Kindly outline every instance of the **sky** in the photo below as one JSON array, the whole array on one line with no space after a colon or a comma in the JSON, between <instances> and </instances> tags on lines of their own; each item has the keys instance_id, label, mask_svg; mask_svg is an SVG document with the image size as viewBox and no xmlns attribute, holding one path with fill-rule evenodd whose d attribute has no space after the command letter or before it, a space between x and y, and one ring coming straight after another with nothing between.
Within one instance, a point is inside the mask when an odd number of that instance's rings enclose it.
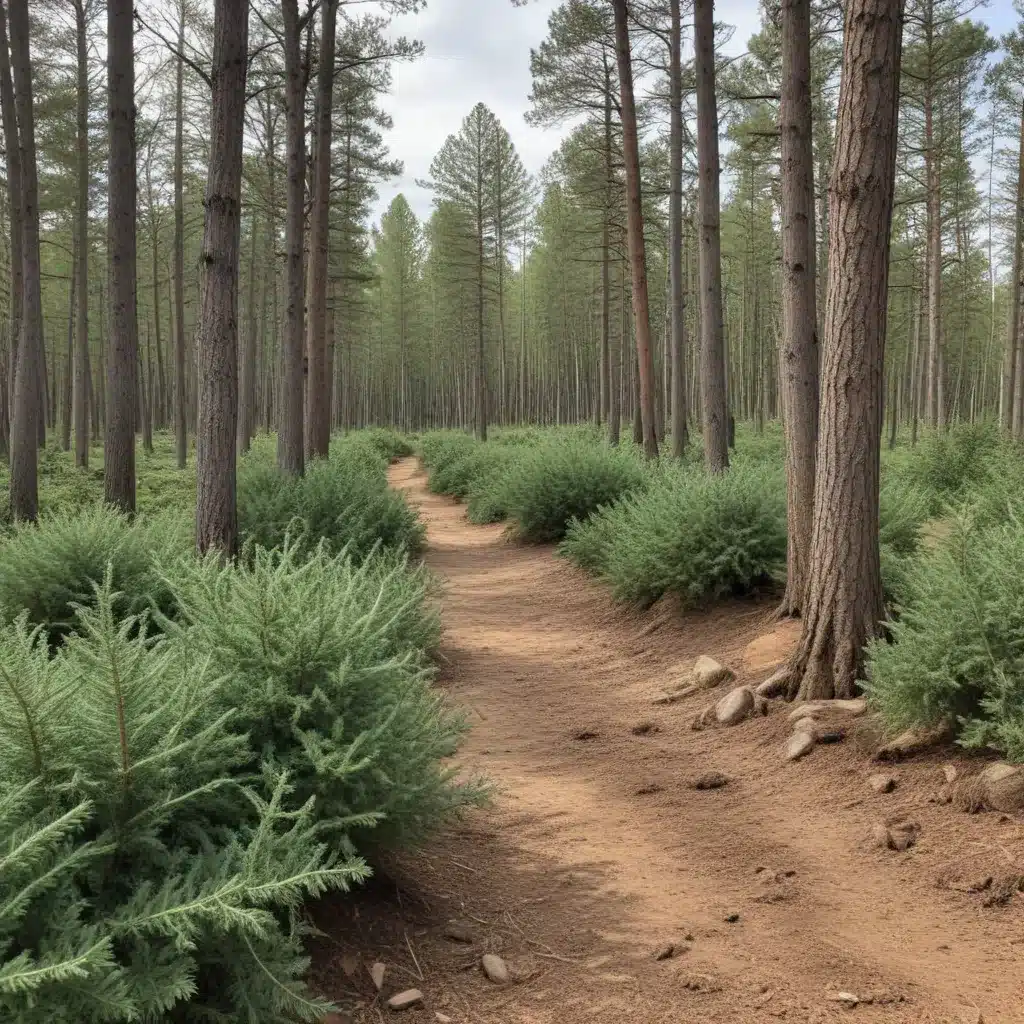
<instances>
[{"instance_id":1,"label":"sky","mask_svg":"<svg viewBox=\"0 0 1024 1024\"><path fill-rule=\"evenodd\" d=\"M535 0L526 7L515 7L510 0L427 0L427 10L393 19L393 33L421 40L426 54L415 63L395 65L393 89L382 104L394 119L394 128L387 136L392 156L405 164L402 176L379 185L380 198L373 215L375 222L397 194L403 192L420 219L431 215L432 194L415 183L429 176L430 161L476 103L485 102L508 130L529 173L537 174L561 140L560 130L531 127L524 121L531 84L529 54L546 36L548 17L561 0ZM717 0L716 20L736 27L723 51L732 56L743 52L750 36L759 29L758 0ZM973 16L985 21L995 35L1009 30L1017 19L1010 0L996 0Z\"/></svg>"}]
</instances>

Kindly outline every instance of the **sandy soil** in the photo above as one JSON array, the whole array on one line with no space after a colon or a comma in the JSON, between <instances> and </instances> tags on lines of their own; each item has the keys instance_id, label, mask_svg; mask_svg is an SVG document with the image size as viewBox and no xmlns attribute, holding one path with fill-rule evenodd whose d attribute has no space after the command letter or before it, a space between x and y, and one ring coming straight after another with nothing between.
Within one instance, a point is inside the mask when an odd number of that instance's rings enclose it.
<instances>
[{"instance_id":1,"label":"sandy soil","mask_svg":"<svg viewBox=\"0 0 1024 1024\"><path fill-rule=\"evenodd\" d=\"M414 856L387 866L365 893L320 905L315 920L324 933L314 946L314 980L358 1022L390 1018L386 997L410 986L423 990L425 1003L403 1014L409 1022L637 1022L869 1021L969 1024L1024 1021L1024 896L999 889L1005 879L1024 875L1024 821L997 814L968 816L930 800L943 781L939 765L952 761L976 769L954 750L882 770L851 742L819 747L805 760L789 764L781 757L789 707L775 701L769 716L728 729L691 730L691 720L717 693L656 707L653 700L705 652L732 668L741 682L759 682L788 651L796 632L789 625L773 629L765 603L737 602L695 615L660 608L640 616L612 605L605 591L547 549L507 544L499 527L473 527L458 504L429 494L414 461L394 465L391 483L405 491L428 525L428 563L444 579L441 685L470 715L474 727L460 759L468 769L485 771L498 787L493 807L473 812ZM873 824L904 816L921 824L920 839L907 853L880 850L870 841ZM513 969L514 983L496 987L479 970L483 952L498 952ZM879 796L866 785L869 774L890 769L899 779L894 793ZM694 791L692 781L711 770L731 779L723 789ZM377 996L367 969L377 959L387 965L384 991ZM464 921L470 944L444 937L451 919ZM840 991L860 997L854 1009L833 1000Z\"/></svg>"}]
</instances>

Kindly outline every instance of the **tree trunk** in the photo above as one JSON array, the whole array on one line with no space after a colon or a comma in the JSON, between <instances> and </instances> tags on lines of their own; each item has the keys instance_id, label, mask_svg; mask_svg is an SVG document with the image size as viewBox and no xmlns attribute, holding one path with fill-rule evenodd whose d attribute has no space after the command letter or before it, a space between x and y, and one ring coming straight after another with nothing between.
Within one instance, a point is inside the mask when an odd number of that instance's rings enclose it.
<instances>
[{"instance_id":1,"label":"tree trunk","mask_svg":"<svg viewBox=\"0 0 1024 1024\"><path fill-rule=\"evenodd\" d=\"M66 363L61 388L62 395L61 408L61 449L66 452L70 450L71 444L72 416L72 385L74 354L77 272L77 242L72 243L72 264L69 289L68 324Z\"/></svg>"},{"instance_id":2,"label":"tree trunk","mask_svg":"<svg viewBox=\"0 0 1024 1024\"><path fill-rule=\"evenodd\" d=\"M90 96L89 87L88 47L85 16L85 0L75 0L77 64L77 251L78 305L72 391L72 399L75 440L75 465L82 469L88 469L90 440L90 392L88 295L89 217L89 191L90 175L88 125Z\"/></svg>"},{"instance_id":3,"label":"tree trunk","mask_svg":"<svg viewBox=\"0 0 1024 1024\"><path fill-rule=\"evenodd\" d=\"M215 10L210 161L205 199L205 225L202 256L203 273L200 318L197 334L199 387L198 396L196 543L200 554L214 548L229 557L238 550L235 449L238 412L238 296L243 133L245 118L245 90L248 53L248 0L217 0Z\"/></svg>"},{"instance_id":4,"label":"tree trunk","mask_svg":"<svg viewBox=\"0 0 1024 1024\"><path fill-rule=\"evenodd\" d=\"M941 203L939 156L934 136L933 59L933 0L928 0L926 7L926 45L928 56L928 66L924 97L924 124L925 130L924 151L927 199L926 206L926 257L929 282L928 301L928 347L926 389L926 423L933 428L940 427L942 419L939 394L940 380L942 244Z\"/></svg>"},{"instance_id":5,"label":"tree trunk","mask_svg":"<svg viewBox=\"0 0 1024 1024\"><path fill-rule=\"evenodd\" d=\"M317 84L316 109L316 128L313 177L313 204L310 219L308 302L308 337L307 350L308 372L306 391L306 458L328 456L330 437L330 379L327 373L326 341L331 171L332 117L336 18L338 0L322 0L321 48Z\"/></svg>"},{"instance_id":6,"label":"tree trunk","mask_svg":"<svg viewBox=\"0 0 1024 1024\"><path fill-rule=\"evenodd\" d=\"M815 266L815 214L810 77L810 0L782 0L782 87L780 111L783 293L782 298L783 341L783 398L785 415L788 531L787 584L779 614L798 615L803 607L811 542L818 418L818 353Z\"/></svg>"},{"instance_id":7,"label":"tree trunk","mask_svg":"<svg viewBox=\"0 0 1024 1024\"><path fill-rule=\"evenodd\" d=\"M15 380L10 450L10 497L11 513L15 519L34 520L38 514L38 433L43 414L39 384L43 344L38 189L28 6L27 0L10 0L10 46L21 177L20 209L22 232L22 305Z\"/></svg>"},{"instance_id":8,"label":"tree trunk","mask_svg":"<svg viewBox=\"0 0 1024 1024\"><path fill-rule=\"evenodd\" d=\"M649 309L637 126L632 74L632 61L628 28L628 13L626 0L613 0L616 47L619 78L626 187L628 247L631 273L633 314L637 353L639 400L643 446L646 459L656 459L658 455L653 392L654 376L651 346Z\"/></svg>"},{"instance_id":9,"label":"tree trunk","mask_svg":"<svg viewBox=\"0 0 1024 1024\"><path fill-rule=\"evenodd\" d=\"M681 0L670 0L671 31L670 42L670 140L669 269L670 279L671 451L673 459L682 460L687 443L687 428L685 358L686 341L685 300L683 269L683 214L682 210L683 132L681 65Z\"/></svg>"},{"instance_id":10,"label":"tree trunk","mask_svg":"<svg viewBox=\"0 0 1024 1024\"><path fill-rule=\"evenodd\" d=\"M285 87L287 145L287 201L285 231L286 282L286 327L283 340L281 397L277 453L278 467L288 474L300 476L305 472L303 427L304 391L303 349L304 345L304 269L303 265L305 172L305 88L300 49L301 28L297 0L281 0L284 28Z\"/></svg>"},{"instance_id":11,"label":"tree trunk","mask_svg":"<svg viewBox=\"0 0 1024 1024\"><path fill-rule=\"evenodd\" d=\"M136 303L136 178L134 41L133 0L108 0L108 82L109 142L108 175L109 333L107 341L106 392L106 424L104 436L104 499L129 514L135 511L135 447L138 359L138 333Z\"/></svg>"},{"instance_id":12,"label":"tree trunk","mask_svg":"<svg viewBox=\"0 0 1024 1024\"><path fill-rule=\"evenodd\" d=\"M254 212L251 218L251 242L248 289L248 327L240 359L236 449L239 456L249 450L255 422L255 389L258 327L256 281L257 221Z\"/></svg>"},{"instance_id":13,"label":"tree trunk","mask_svg":"<svg viewBox=\"0 0 1024 1024\"><path fill-rule=\"evenodd\" d=\"M13 414L13 400L16 377L17 356L21 330L24 291L23 274L24 243L23 238L23 211L22 166L14 85L12 76L5 7L0 3L0 108L4 130L8 202L10 213L10 250L11 254L10 275L10 342L7 379L9 416Z\"/></svg>"},{"instance_id":14,"label":"tree trunk","mask_svg":"<svg viewBox=\"0 0 1024 1024\"><path fill-rule=\"evenodd\" d=\"M603 291L602 304L603 325L602 330L602 343L606 349L608 404L607 418L609 444L618 445L621 430L620 369L620 346L611 344L610 333L610 267L609 238L614 205L615 177L613 158L612 110L613 102L610 68L606 51L603 56L604 79L605 179L606 190L602 241L603 249L602 284Z\"/></svg>"},{"instance_id":15,"label":"tree trunk","mask_svg":"<svg viewBox=\"0 0 1024 1024\"><path fill-rule=\"evenodd\" d=\"M1016 384L1016 377L1021 368L1017 366L1018 319L1021 302L1022 250L1024 243L1024 99L1022 99L1020 127L1018 141L1018 161L1016 185L1011 287L1011 306L1008 318L1007 339L1004 361L1003 390L1001 396L1001 421L1005 429L1010 430L1013 425L1013 406Z\"/></svg>"},{"instance_id":16,"label":"tree trunk","mask_svg":"<svg viewBox=\"0 0 1024 1024\"><path fill-rule=\"evenodd\" d=\"M698 117L698 171L700 314L701 332L700 357L701 398L705 460L709 472L718 473L728 468L728 412L722 303L718 123L715 79L714 0L695 0L694 13L695 27L696 81Z\"/></svg>"},{"instance_id":17,"label":"tree trunk","mask_svg":"<svg viewBox=\"0 0 1024 1024\"><path fill-rule=\"evenodd\" d=\"M883 611L879 547L879 476L890 237L894 188L902 24L902 0L850 0L846 7L843 69L830 193L829 291L826 310L819 439L809 580L801 641L791 666L790 693L804 699L850 697L862 672L865 642L877 634Z\"/></svg>"},{"instance_id":18,"label":"tree trunk","mask_svg":"<svg viewBox=\"0 0 1024 1024\"><path fill-rule=\"evenodd\" d=\"M187 463L188 441L186 401L186 373L184 307L184 216L183 171L184 93L184 60L179 56L176 63L176 98L174 162L174 415L177 468L184 469ZM183 53L186 10L185 0L179 0L178 52Z\"/></svg>"},{"instance_id":19,"label":"tree trunk","mask_svg":"<svg viewBox=\"0 0 1024 1024\"><path fill-rule=\"evenodd\" d=\"M138 387L139 401L136 406L141 416L143 450L151 454L153 450L153 399L151 358L149 324L146 325L146 343L145 356L139 351L138 369L139 389Z\"/></svg>"}]
</instances>

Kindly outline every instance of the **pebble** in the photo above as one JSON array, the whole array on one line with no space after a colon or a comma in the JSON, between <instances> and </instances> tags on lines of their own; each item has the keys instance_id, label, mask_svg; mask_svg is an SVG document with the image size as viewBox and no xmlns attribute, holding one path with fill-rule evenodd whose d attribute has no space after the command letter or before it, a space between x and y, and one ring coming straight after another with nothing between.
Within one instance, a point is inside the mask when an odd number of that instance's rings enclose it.
<instances>
[{"instance_id":1,"label":"pebble","mask_svg":"<svg viewBox=\"0 0 1024 1024\"><path fill-rule=\"evenodd\" d=\"M376 962L370 968L370 974L377 991L381 991L383 987L386 969L384 963Z\"/></svg>"},{"instance_id":2,"label":"pebble","mask_svg":"<svg viewBox=\"0 0 1024 1024\"><path fill-rule=\"evenodd\" d=\"M794 733L787 742L784 749L784 753L787 760L792 761L798 760L810 753L815 745L815 738L807 732L802 730Z\"/></svg>"},{"instance_id":3,"label":"pebble","mask_svg":"<svg viewBox=\"0 0 1024 1024\"><path fill-rule=\"evenodd\" d=\"M847 992L839 992L829 997L831 1001L838 1002L852 1008L858 1005L860 1000L855 994Z\"/></svg>"},{"instance_id":4,"label":"pebble","mask_svg":"<svg viewBox=\"0 0 1024 1024\"><path fill-rule=\"evenodd\" d=\"M895 776L887 774L873 774L868 778L868 783L872 790L879 794L885 794L890 793L896 788L897 780Z\"/></svg>"},{"instance_id":5,"label":"pebble","mask_svg":"<svg viewBox=\"0 0 1024 1024\"><path fill-rule=\"evenodd\" d=\"M452 920L445 926L444 933L444 937L455 942L467 944L472 944L475 940L475 932L471 925L464 921L458 920Z\"/></svg>"},{"instance_id":6,"label":"pebble","mask_svg":"<svg viewBox=\"0 0 1024 1024\"><path fill-rule=\"evenodd\" d=\"M704 689L712 689L720 683L733 679L735 673L707 655L702 655L696 659L692 671L692 678L694 682Z\"/></svg>"},{"instance_id":7,"label":"pebble","mask_svg":"<svg viewBox=\"0 0 1024 1024\"><path fill-rule=\"evenodd\" d=\"M958 769L953 764L947 764L942 766L941 770L947 784L951 784L957 780L958 776Z\"/></svg>"},{"instance_id":8,"label":"pebble","mask_svg":"<svg viewBox=\"0 0 1024 1024\"><path fill-rule=\"evenodd\" d=\"M699 790L711 790L721 788L727 785L730 781L728 777L721 772L713 771L702 774L695 779L692 784L692 788Z\"/></svg>"},{"instance_id":9,"label":"pebble","mask_svg":"<svg viewBox=\"0 0 1024 1024\"><path fill-rule=\"evenodd\" d=\"M737 923L740 919L740 914L735 912L727 915L724 919L726 923Z\"/></svg>"},{"instance_id":10,"label":"pebble","mask_svg":"<svg viewBox=\"0 0 1024 1024\"><path fill-rule=\"evenodd\" d=\"M437 1011L435 1013L435 1018L438 1024L452 1024L452 1018L445 1014Z\"/></svg>"},{"instance_id":11,"label":"pebble","mask_svg":"<svg viewBox=\"0 0 1024 1024\"><path fill-rule=\"evenodd\" d=\"M715 718L719 724L727 726L735 725L750 716L754 709L755 702L753 692L747 687L737 687L724 696L715 706Z\"/></svg>"},{"instance_id":12,"label":"pebble","mask_svg":"<svg viewBox=\"0 0 1024 1024\"><path fill-rule=\"evenodd\" d=\"M404 1011L420 1004L423 1000L423 993L417 989L411 989L392 996L387 1002L388 1007L393 1011Z\"/></svg>"},{"instance_id":13,"label":"pebble","mask_svg":"<svg viewBox=\"0 0 1024 1024\"><path fill-rule=\"evenodd\" d=\"M482 967L485 974L492 983L502 985L507 984L510 980L510 973L507 965L502 958L494 954L485 954L482 959Z\"/></svg>"}]
</instances>

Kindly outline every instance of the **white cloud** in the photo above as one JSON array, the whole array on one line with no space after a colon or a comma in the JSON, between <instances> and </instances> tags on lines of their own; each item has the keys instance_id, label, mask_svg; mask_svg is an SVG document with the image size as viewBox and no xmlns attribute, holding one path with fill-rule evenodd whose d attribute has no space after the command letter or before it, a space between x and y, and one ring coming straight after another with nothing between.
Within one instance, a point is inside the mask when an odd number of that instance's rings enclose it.
<instances>
[{"instance_id":1,"label":"white cloud","mask_svg":"<svg viewBox=\"0 0 1024 1024\"><path fill-rule=\"evenodd\" d=\"M462 120L477 102L487 103L509 132L529 172L536 174L560 142L558 130L531 127L524 120L531 84L529 64L530 47L537 47L547 34L547 19L560 0L537 0L525 7L515 7L510 0L428 0L427 10L394 19L393 32L421 40L425 45L425 56L413 64L395 66L393 88L382 104L394 119L394 128L386 137L393 157L404 161L404 175L380 185L380 199L374 214L376 220L398 192L403 192L420 218L430 216L431 194L415 184L428 176L430 162L448 135L458 130ZM750 35L759 27L757 0L727 0L716 5L716 20L737 26L726 51L732 54L742 52Z\"/></svg>"}]
</instances>

